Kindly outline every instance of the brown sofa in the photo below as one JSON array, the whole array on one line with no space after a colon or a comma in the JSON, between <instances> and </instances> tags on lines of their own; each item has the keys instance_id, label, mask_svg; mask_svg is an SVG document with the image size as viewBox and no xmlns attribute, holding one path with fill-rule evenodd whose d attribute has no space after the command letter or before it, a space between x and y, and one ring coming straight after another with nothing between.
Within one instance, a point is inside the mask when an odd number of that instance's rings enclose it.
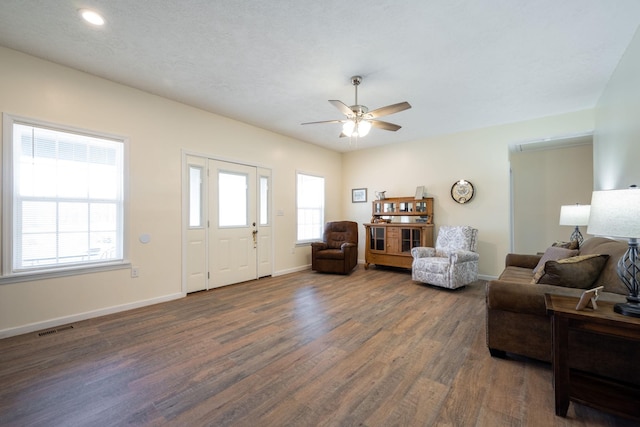
<instances>
[{"instance_id":1,"label":"brown sofa","mask_svg":"<svg viewBox=\"0 0 640 427\"><path fill-rule=\"evenodd\" d=\"M490 280L486 286L486 309L487 319L486 342L492 356L504 357L506 352L548 362L552 361L552 337L551 320L546 311L544 294L549 293L579 297L585 289L564 286L563 283L556 285L532 283L533 271L542 255L529 255L507 254L505 269L497 280ZM623 344L612 338L607 339L589 334L570 338L571 353L581 355L571 361L571 368L585 370L640 385L640 371L634 366L640 358L640 345ZM597 279L590 287L604 286L604 290L600 294L599 300L615 302L625 302L628 291L617 275L616 266L619 259L628 248L627 242L598 237L585 240L578 255L601 254L609 255ZM571 276L564 280L571 281Z\"/></svg>"},{"instance_id":2,"label":"brown sofa","mask_svg":"<svg viewBox=\"0 0 640 427\"><path fill-rule=\"evenodd\" d=\"M357 264L358 246L358 223L350 221L335 221L326 223L323 235L323 242L314 242L311 244L312 250L312 270L325 273L349 274Z\"/></svg>"}]
</instances>

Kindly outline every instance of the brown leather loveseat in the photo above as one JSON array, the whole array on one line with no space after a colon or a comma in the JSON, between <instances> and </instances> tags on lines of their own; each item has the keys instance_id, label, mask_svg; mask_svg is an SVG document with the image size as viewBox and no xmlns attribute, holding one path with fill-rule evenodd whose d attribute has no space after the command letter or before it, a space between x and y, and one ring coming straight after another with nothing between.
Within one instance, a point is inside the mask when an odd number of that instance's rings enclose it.
<instances>
[{"instance_id":1,"label":"brown leather loveseat","mask_svg":"<svg viewBox=\"0 0 640 427\"><path fill-rule=\"evenodd\" d=\"M320 272L331 273L346 274L350 273L357 264L358 248L358 223L350 221L335 221L326 223L323 235L323 242L313 242L311 246L312 248L312 270Z\"/></svg>"}]
</instances>

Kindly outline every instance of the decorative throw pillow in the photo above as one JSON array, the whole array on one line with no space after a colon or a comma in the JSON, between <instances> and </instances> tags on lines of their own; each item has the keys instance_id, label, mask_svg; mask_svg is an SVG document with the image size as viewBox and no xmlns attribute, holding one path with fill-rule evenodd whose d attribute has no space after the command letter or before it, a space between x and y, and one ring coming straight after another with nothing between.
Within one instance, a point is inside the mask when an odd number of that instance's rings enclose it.
<instances>
[{"instance_id":1,"label":"decorative throw pillow","mask_svg":"<svg viewBox=\"0 0 640 427\"><path fill-rule=\"evenodd\" d=\"M545 263L550 260L555 260L572 257L578 255L579 251L577 250L572 250L559 247L555 247L551 246L546 250L536 266L533 270L535 274L539 269L544 269Z\"/></svg>"},{"instance_id":2,"label":"decorative throw pillow","mask_svg":"<svg viewBox=\"0 0 640 427\"><path fill-rule=\"evenodd\" d=\"M552 247L559 247L567 249L574 250L579 249L579 244L577 240L572 240L568 242L562 241L557 241L552 244Z\"/></svg>"},{"instance_id":3,"label":"decorative throw pillow","mask_svg":"<svg viewBox=\"0 0 640 427\"><path fill-rule=\"evenodd\" d=\"M591 254L556 260L551 260L546 263L544 269L544 273L540 278L537 283L543 284L560 285L566 287L586 289L591 289L598 279L602 270L610 255L604 254Z\"/></svg>"},{"instance_id":4,"label":"decorative throw pillow","mask_svg":"<svg viewBox=\"0 0 640 427\"><path fill-rule=\"evenodd\" d=\"M538 268L535 272L533 277L530 283L533 284L537 284L545 272L544 268Z\"/></svg>"}]
</instances>

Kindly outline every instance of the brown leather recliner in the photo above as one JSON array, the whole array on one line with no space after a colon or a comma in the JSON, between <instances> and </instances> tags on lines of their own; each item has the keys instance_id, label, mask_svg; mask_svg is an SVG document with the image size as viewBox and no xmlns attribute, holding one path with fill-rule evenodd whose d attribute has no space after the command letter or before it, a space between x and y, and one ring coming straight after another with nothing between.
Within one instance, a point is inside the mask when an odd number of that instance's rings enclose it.
<instances>
[{"instance_id":1,"label":"brown leather recliner","mask_svg":"<svg viewBox=\"0 0 640 427\"><path fill-rule=\"evenodd\" d=\"M358 248L358 223L350 221L337 221L326 223L323 235L323 242L314 242L311 244L312 250L312 270L320 272L328 273L349 274L357 264Z\"/></svg>"}]
</instances>

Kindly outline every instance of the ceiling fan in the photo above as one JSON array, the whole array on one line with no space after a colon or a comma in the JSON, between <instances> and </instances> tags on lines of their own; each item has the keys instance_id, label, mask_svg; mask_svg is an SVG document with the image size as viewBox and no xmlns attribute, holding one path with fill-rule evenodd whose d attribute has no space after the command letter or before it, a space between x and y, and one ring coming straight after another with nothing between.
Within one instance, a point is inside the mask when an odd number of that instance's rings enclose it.
<instances>
[{"instance_id":1,"label":"ceiling fan","mask_svg":"<svg viewBox=\"0 0 640 427\"><path fill-rule=\"evenodd\" d=\"M411 105L407 102L403 102L386 106L370 111L366 106L358 104L358 87L362 81L362 76L352 76L351 82L355 88L355 105L348 106L339 100L330 100L328 101L346 115L346 119L338 120L331 120L303 123L301 125L327 123L343 123L343 128L340 137L361 137L367 135L372 126L381 129L391 131L398 131L402 126L380 120L376 120L377 118L393 114L411 108Z\"/></svg>"}]
</instances>

